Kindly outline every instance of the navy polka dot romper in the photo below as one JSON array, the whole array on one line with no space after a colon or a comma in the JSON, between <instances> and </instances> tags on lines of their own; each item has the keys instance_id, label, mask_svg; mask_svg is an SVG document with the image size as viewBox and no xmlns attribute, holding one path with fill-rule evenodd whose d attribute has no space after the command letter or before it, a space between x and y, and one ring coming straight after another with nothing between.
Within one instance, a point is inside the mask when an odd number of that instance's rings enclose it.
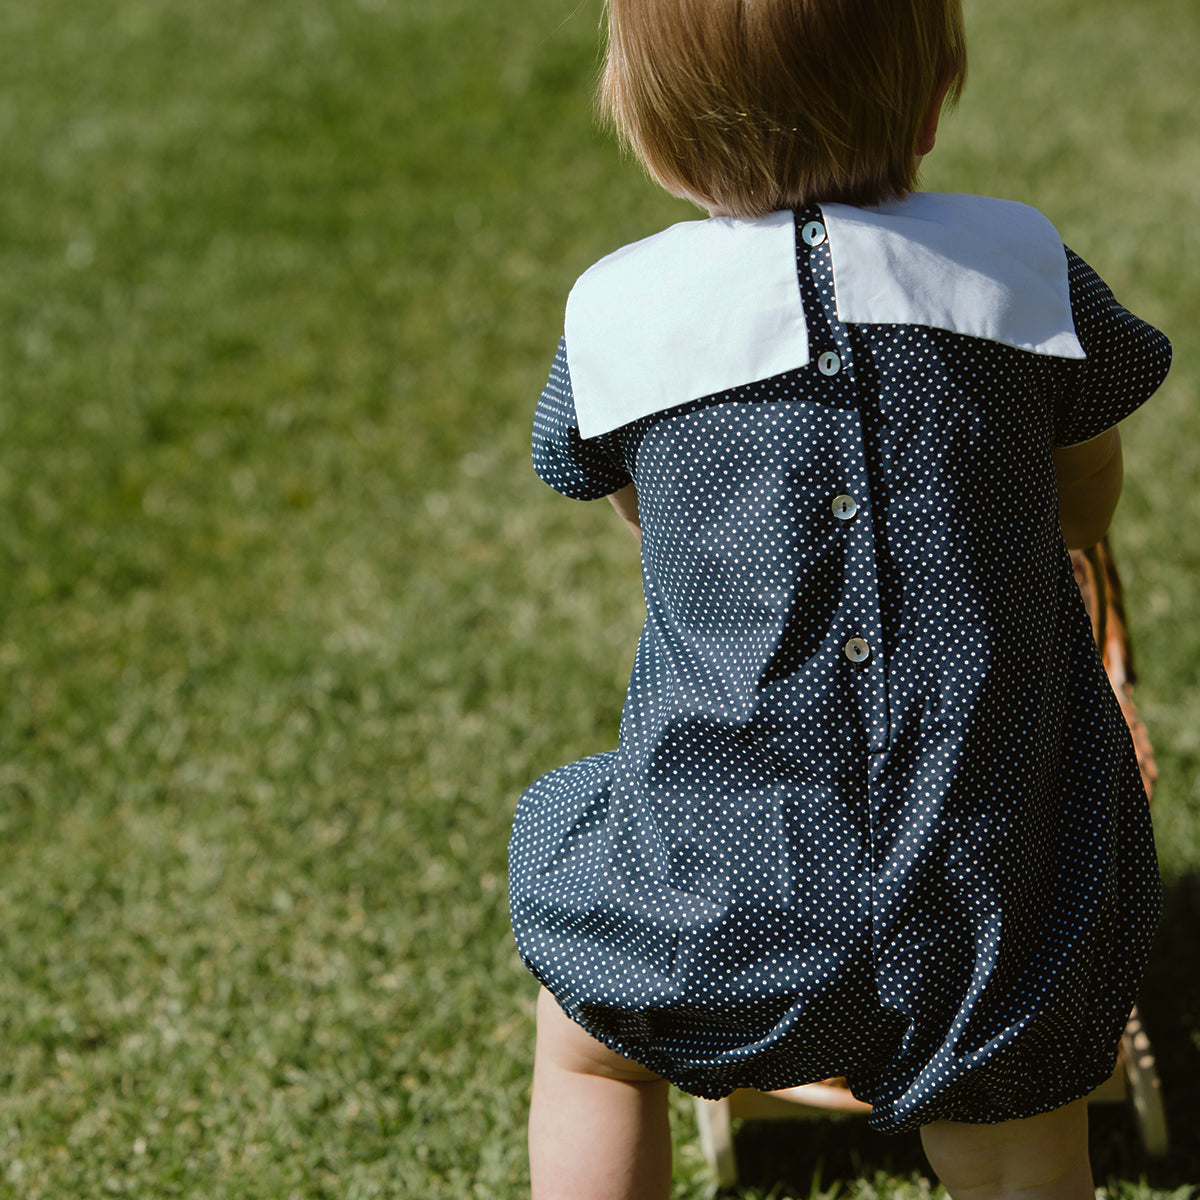
<instances>
[{"instance_id":1,"label":"navy polka dot romper","mask_svg":"<svg viewBox=\"0 0 1200 1200\"><path fill-rule=\"evenodd\" d=\"M855 249L856 221L878 211L824 205L786 215L787 273L798 298L795 366L690 395L666 393L630 418L587 419L602 432L581 436L584 337L577 368L570 319L534 422L534 464L541 478L568 497L592 500L637 483L647 619L636 655L617 749L557 769L530 786L519 803L510 848L511 915L521 957L569 1015L595 1037L696 1095L716 1099L741 1086L771 1090L844 1075L883 1133L944 1119L986 1123L1033 1115L1082 1096L1109 1076L1159 915L1160 887L1145 795L1130 738L1095 649L1059 527L1051 448L1092 439L1136 409L1166 376L1171 352L1165 337L1121 308L1095 272L1060 244L1033 264L1063 294L1067 328L1039 350L992 328L993 299L965 322L921 315L920 303L954 310L965 287L994 288L989 273L918 253ZM993 200L933 197L933 218L994 228ZM903 322L847 310L876 303L880 281L901 280ZM631 300L629 341L660 338ZM625 347L605 333L595 359L620 366ZM667 342L658 352L690 360L694 356Z\"/></svg>"}]
</instances>

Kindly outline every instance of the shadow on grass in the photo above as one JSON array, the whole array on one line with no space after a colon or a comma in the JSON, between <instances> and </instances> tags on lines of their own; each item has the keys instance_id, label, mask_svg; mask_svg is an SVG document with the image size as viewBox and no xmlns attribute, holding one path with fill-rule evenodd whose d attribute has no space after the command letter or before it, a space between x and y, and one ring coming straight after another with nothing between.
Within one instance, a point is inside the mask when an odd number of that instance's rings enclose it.
<instances>
[{"instance_id":1,"label":"shadow on grass","mask_svg":"<svg viewBox=\"0 0 1200 1200\"><path fill-rule=\"evenodd\" d=\"M744 1122L736 1137L736 1151L739 1169L739 1187L754 1187L784 1195L812 1196L856 1190L863 1180L872 1180L881 1174L894 1178L907 1179L916 1174L932 1176L917 1133L889 1136L873 1133L859 1117L850 1119L755 1122Z\"/></svg>"},{"instance_id":2,"label":"shadow on grass","mask_svg":"<svg viewBox=\"0 0 1200 1200\"><path fill-rule=\"evenodd\" d=\"M1200 946L1197 941L1200 930L1200 873L1190 872L1164 884L1164 911L1143 986L1139 1006L1157 1060L1171 1147L1167 1157L1140 1170L1154 1188L1200 1187ZM1117 1177L1136 1178L1132 1170ZM1098 1166L1097 1179L1104 1178Z\"/></svg>"},{"instance_id":3,"label":"shadow on grass","mask_svg":"<svg viewBox=\"0 0 1200 1200\"><path fill-rule=\"evenodd\" d=\"M1116 1196L1189 1190L1200 1186L1200 956L1195 938L1200 927L1200 875L1190 875L1166 885L1164 913L1139 1005L1157 1060L1169 1129L1170 1147L1167 1157L1155 1160L1146 1155L1130 1103L1092 1105L1090 1112L1090 1145L1095 1182ZM816 1196L859 1192L864 1182L882 1179L909 1180L915 1175L932 1176L917 1133L889 1137L871 1132L860 1119L744 1123L735 1137L740 1185L782 1195Z\"/></svg>"}]
</instances>

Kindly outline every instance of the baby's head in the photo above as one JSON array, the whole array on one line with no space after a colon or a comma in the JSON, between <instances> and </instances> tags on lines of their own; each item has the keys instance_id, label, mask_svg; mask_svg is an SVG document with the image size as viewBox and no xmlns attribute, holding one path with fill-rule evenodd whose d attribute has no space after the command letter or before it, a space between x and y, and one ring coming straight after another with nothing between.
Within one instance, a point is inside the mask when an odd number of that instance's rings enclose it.
<instances>
[{"instance_id":1,"label":"baby's head","mask_svg":"<svg viewBox=\"0 0 1200 1200\"><path fill-rule=\"evenodd\" d=\"M960 0L607 0L607 55L599 92L600 106L653 177L669 191L725 216L754 216L822 201L869 205L900 197L914 188L920 156L929 149L943 98L957 99L965 80L966 56Z\"/></svg>"}]
</instances>

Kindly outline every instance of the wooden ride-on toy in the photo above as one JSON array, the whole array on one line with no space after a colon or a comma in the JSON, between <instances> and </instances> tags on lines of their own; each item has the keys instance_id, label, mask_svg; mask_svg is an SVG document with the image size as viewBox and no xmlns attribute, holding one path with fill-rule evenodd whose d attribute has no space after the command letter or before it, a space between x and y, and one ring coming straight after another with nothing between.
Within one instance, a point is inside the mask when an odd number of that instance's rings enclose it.
<instances>
[{"instance_id":1,"label":"wooden ride-on toy","mask_svg":"<svg viewBox=\"0 0 1200 1200\"><path fill-rule=\"evenodd\" d=\"M768 1093L742 1089L719 1101L695 1100L702 1150L720 1186L730 1186L738 1180L732 1126L734 1119L791 1119L862 1116L870 1112L871 1106L854 1098L843 1079L833 1079ZM1148 801L1152 796L1157 774L1151 743L1132 701L1132 689L1135 679L1120 582L1106 538L1088 551L1072 551L1073 566L1103 661L1132 735ZM1167 1153L1167 1128L1153 1052L1135 1005L1122 1037L1114 1075L1089 1095L1089 1103L1130 1102L1143 1146L1150 1158Z\"/></svg>"}]
</instances>

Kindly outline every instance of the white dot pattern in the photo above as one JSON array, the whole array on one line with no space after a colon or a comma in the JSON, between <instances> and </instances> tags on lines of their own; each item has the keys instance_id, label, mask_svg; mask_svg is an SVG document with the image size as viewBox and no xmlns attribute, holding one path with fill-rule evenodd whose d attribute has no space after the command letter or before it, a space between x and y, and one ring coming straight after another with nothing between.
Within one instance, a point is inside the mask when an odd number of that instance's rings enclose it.
<instances>
[{"instance_id":1,"label":"white dot pattern","mask_svg":"<svg viewBox=\"0 0 1200 1200\"><path fill-rule=\"evenodd\" d=\"M1059 528L1050 447L1084 441L1118 422L1154 392L1170 364L1167 339L1120 307L1090 267L1067 251L1076 326L1087 360L1060 360L922 326L849 326L836 320L828 240L798 236L797 264L814 360L807 367L656 414L588 442L578 436L564 344L534 420L534 465L544 480L569 497L596 499L635 480L641 508L646 613L616 749L560 768L531 785L519 803L510 849L511 917L522 958L573 1018L601 1040L695 1094L716 1099L738 1087L779 1088L844 1074L885 1133L946 1119L987 1123L1036 1114L1083 1095L1109 1075L1159 913L1160 889L1147 807L1131 742L1092 641ZM797 213L798 231L822 219L817 208Z\"/></svg>"}]
</instances>

